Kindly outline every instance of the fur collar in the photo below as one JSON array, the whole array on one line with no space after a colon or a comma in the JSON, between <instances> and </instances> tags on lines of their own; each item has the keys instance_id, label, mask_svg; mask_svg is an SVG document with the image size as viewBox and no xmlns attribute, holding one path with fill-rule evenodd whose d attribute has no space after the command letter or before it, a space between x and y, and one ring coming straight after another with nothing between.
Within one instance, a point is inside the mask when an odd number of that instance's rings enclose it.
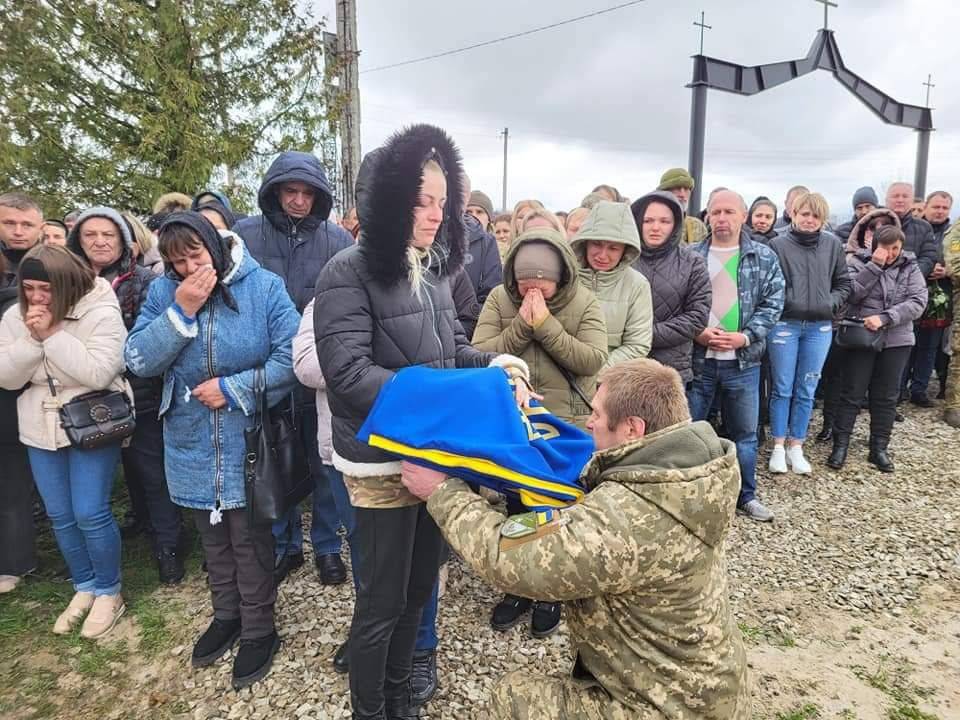
<instances>
[{"instance_id":1,"label":"fur collar","mask_svg":"<svg viewBox=\"0 0 960 720\"><path fill-rule=\"evenodd\" d=\"M462 169L460 152L443 129L420 123L393 134L383 147L372 171L365 198L360 245L374 279L385 285L393 285L407 276L407 245L412 233L414 213L418 198L423 163L434 154L445 171L447 182L447 201L442 224L433 247L441 262L437 272L440 276L453 276L462 266L465 253L465 231L462 219L463 212Z\"/></svg>"}]
</instances>

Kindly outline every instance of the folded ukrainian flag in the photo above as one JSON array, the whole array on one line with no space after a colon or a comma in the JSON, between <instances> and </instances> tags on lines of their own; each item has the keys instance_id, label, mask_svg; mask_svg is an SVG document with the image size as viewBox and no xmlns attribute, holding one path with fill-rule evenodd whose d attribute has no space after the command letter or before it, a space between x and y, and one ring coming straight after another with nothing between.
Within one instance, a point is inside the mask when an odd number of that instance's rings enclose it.
<instances>
[{"instance_id":1,"label":"folded ukrainian flag","mask_svg":"<svg viewBox=\"0 0 960 720\"><path fill-rule=\"evenodd\" d=\"M578 477L594 451L594 442L588 434L552 415L547 408L540 406L522 410L518 408L507 375L499 368L473 369L438 369L412 367L401 370L382 388L370 413L356 436L359 440L414 462L503 493L515 494L528 508L537 509L561 507L577 501L585 493Z\"/></svg>"}]
</instances>

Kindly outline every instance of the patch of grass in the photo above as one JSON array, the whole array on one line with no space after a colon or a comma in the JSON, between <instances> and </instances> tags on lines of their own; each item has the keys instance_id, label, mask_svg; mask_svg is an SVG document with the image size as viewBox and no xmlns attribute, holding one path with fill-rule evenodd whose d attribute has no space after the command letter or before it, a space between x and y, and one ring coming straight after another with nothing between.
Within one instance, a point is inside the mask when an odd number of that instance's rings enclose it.
<instances>
[{"instance_id":1,"label":"patch of grass","mask_svg":"<svg viewBox=\"0 0 960 720\"><path fill-rule=\"evenodd\" d=\"M939 720L938 716L924 712L912 704L909 705L900 704L888 710L887 715L888 720Z\"/></svg>"},{"instance_id":2,"label":"patch of grass","mask_svg":"<svg viewBox=\"0 0 960 720\"><path fill-rule=\"evenodd\" d=\"M126 641L121 641L115 644L104 644L92 643L77 636L71 636L70 643L81 651L74 657L75 669L80 673L86 676L96 678L106 678L115 670L111 665L125 660L129 656Z\"/></svg>"},{"instance_id":3,"label":"patch of grass","mask_svg":"<svg viewBox=\"0 0 960 720\"><path fill-rule=\"evenodd\" d=\"M156 593L159 586L156 563L149 539L142 537L123 542L122 589L129 617L136 619L141 635L128 644L122 641L91 642L80 637L78 631L62 638L51 633L54 620L69 602L74 590L63 576L64 562L48 523L39 523L37 539L38 571L27 578L14 592L0 596L0 717L49 718L61 716L63 700L57 686L57 678L74 670L89 679L102 680L108 678L111 686L122 687L126 682L123 666L136 648L150 659L173 644L185 627L183 604L171 594ZM188 574L197 575L201 561L198 539L184 551ZM113 512L119 519L128 507L125 489L119 479L113 498ZM80 696L70 709L79 716L94 709L99 700Z\"/></svg>"},{"instance_id":4,"label":"patch of grass","mask_svg":"<svg viewBox=\"0 0 960 720\"><path fill-rule=\"evenodd\" d=\"M849 708L845 708L840 712L839 717L838 715L839 720L856 720L857 716L853 710Z\"/></svg>"},{"instance_id":5,"label":"patch of grass","mask_svg":"<svg viewBox=\"0 0 960 720\"><path fill-rule=\"evenodd\" d=\"M820 708L816 705L812 703L807 703L800 707L793 710L777 714L776 720L813 720L821 717Z\"/></svg>"},{"instance_id":6,"label":"patch of grass","mask_svg":"<svg viewBox=\"0 0 960 720\"><path fill-rule=\"evenodd\" d=\"M738 626L744 638L752 642L758 642L763 637L764 633L763 629L761 627L751 626L744 622L739 622Z\"/></svg>"},{"instance_id":7,"label":"patch of grass","mask_svg":"<svg viewBox=\"0 0 960 720\"><path fill-rule=\"evenodd\" d=\"M796 647L796 639L792 634L762 627L749 625L745 622L739 622L738 627L746 640L752 643L757 644L764 641L774 646L784 648L791 648Z\"/></svg>"},{"instance_id":8,"label":"patch of grass","mask_svg":"<svg viewBox=\"0 0 960 720\"><path fill-rule=\"evenodd\" d=\"M774 643L777 646L785 648L791 648L796 647L796 640L790 633L777 633L777 638Z\"/></svg>"},{"instance_id":9,"label":"patch of grass","mask_svg":"<svg viewBox=\"0 0 960 720\"><path fill-rule=\"evenodd\" d=\"M934 693L933 689L915 685L909 678L911 667L905 658L894 658L894 669L892 673L885 668L885 661L890 660L889 656L883 655L875 671L869 672L862 666L853 666L851 669L856 676L872 687L889 696L896 704L886 712L888 720L938 720L937 716L923 712L917 706L917 700L932 697Z\"/></svg>"},{"instance_id":10,"label":"patch of grass","mask_svg":"<svg viewBox=\"0 0 960 720\"><path fill-rule=\"evenodd\" d=\"M32 671L22 686L22 691L25 696L30 697L43 697L57 686L57 676L54 672L43 669L37 669Z\"/></svg>"}]
</instances>

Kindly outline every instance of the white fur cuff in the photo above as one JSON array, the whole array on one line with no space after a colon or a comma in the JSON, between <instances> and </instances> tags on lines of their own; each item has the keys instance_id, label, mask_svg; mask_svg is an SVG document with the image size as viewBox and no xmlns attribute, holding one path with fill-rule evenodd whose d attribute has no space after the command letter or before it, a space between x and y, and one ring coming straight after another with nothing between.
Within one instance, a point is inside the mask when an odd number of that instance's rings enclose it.
<instances>
[{"instance_id":1,"label":"white fur cuff","mask_svg":"<svg viewBox=\"0 0 960 720\"><path fill-rule=\"evenodd\" d=\"M182 336L188 338L194 338L198 336L198 324L196 321L190 324L186 323L179 313L171 306L166 311L168 318L176 331Z\"/></svg>"},{"instance_id":2,"label":"white fur cuff","mask_svg":"<svg viewBox=\"0 0 960 720\"><path fill-rule=\"evenodd\" d=\"M522 376L529 384L530 376L529 367L525 361L518 357L508 354L502 354L497 356L490 362L488 367L499 367L505 370L509 377L512 379L518 375Z\"/></svg>"}]
</instances>

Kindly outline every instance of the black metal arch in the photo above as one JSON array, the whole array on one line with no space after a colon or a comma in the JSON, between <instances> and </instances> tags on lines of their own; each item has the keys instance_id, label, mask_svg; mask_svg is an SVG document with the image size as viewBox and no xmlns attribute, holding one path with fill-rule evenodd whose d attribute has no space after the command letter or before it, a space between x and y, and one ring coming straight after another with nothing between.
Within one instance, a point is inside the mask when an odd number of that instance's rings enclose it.
<instances>
[{"instance_id":1,"label":"black metal arch","mask_svg":"<svg viewBox=\"0 0 960 720\"><path fill-rule=\"evenodd\" d=\"M918 150L914 185L917 195L925 194L930 134L934 130L930 108L899 102L847 68L844 63L832 31L823 28L818 34L806 57L801 59L755 66L745 66L702 55L694 55L693 81L688 85L693 91L691 115L689 166L696 183L690 201L690 213L699 213L702 188L707 88L742 95L754 95L818 70L827 70L878 117L885 123L918 130Z\"/></svg>"}]
</instances>

